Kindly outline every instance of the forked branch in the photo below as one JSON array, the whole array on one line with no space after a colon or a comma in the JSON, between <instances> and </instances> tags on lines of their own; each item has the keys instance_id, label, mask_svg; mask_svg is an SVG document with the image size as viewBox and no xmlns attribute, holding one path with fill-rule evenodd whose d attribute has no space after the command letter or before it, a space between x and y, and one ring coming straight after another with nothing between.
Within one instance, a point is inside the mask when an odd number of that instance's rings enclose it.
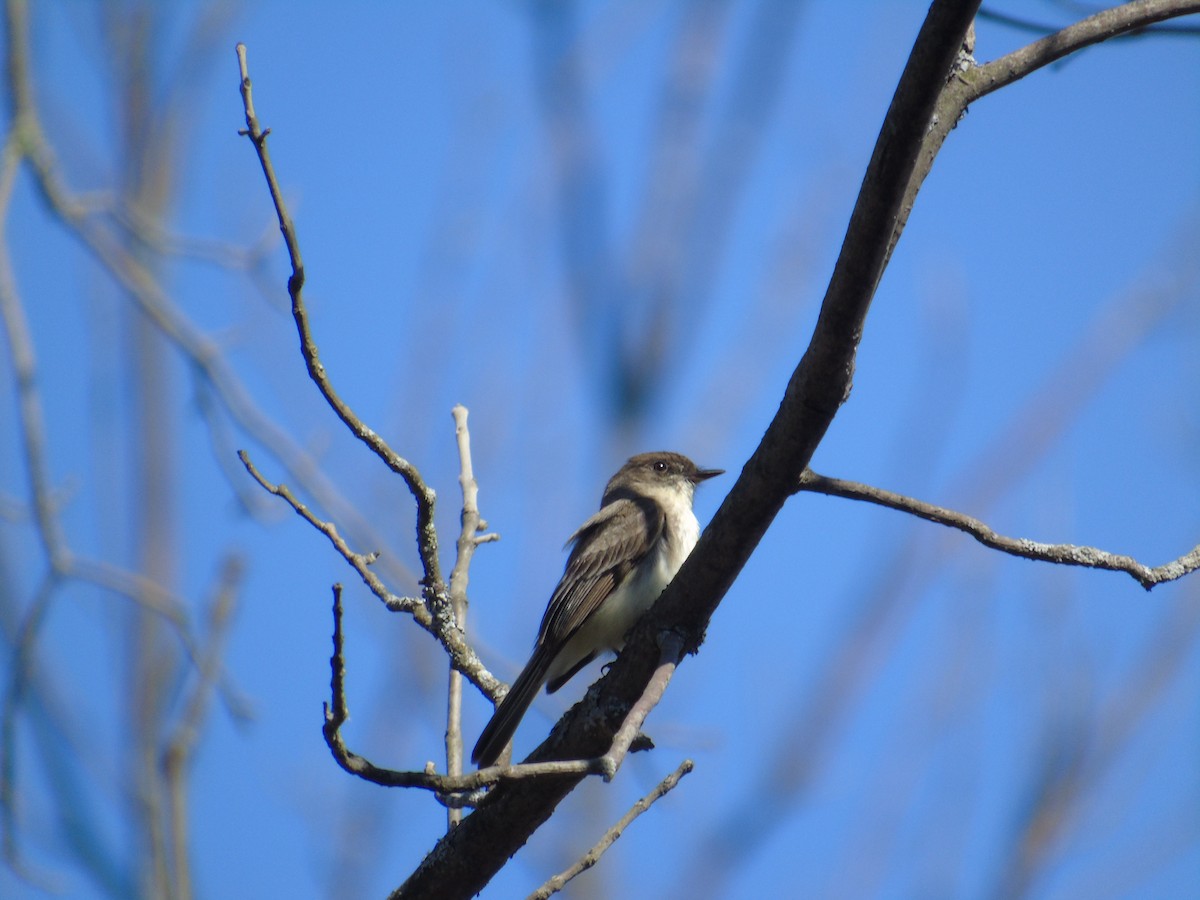
<instances>
[{"instance_id":1,"label":"forked branch","mask_svg":"<svg viewBox=\"0 0 1200 900\"><path fill-rule=\"evenodd\" d=\"M403 478L416 501L417 511L417 545L424 575L422 582L426 601L434 617L447 616L448 595L441 575L434 517L436 494L424 481L416 467L398 454L373 430L364 423L335 390L321 361L303 300L304 268L295 226L284 201L267 147L268 130L261 127L255 113L245 45L238 42L236 49L241 79L241 91L247 128L241 131L253 144L265 177L288 253L292 271L287 283L292 312L300 341L300 349L310 377L330 407L353 434L366 445L392 470Z\"/></svg>"}]
</instances>

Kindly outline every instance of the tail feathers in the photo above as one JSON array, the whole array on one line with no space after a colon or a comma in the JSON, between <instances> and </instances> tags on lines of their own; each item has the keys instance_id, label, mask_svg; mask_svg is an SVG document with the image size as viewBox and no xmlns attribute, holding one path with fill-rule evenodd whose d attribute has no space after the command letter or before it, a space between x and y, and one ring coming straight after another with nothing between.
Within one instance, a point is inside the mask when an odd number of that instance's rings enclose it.
<instances>
[{"instance_id":1,"label":"tail feathers","mask_svg":"<svg viewBox=\"0 0 1200 900\"><path fill-rule=\"evenodd\" d=\"M472 752L472 762L482 768L492 765L504 750L543 683L550 661L539 647L515 681L485 727Z\"/></svg>"}]
</instances>

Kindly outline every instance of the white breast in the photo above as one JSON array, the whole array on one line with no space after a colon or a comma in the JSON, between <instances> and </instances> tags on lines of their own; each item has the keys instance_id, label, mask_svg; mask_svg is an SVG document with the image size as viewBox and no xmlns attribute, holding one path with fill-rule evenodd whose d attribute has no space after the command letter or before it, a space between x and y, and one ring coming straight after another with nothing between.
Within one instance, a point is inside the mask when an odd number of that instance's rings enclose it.
<instances>
[{"instance_id":1,"label":"white breast","mask_svg":"<svg viewBox=\"0 0 1200 900\"><path fill-rule=\"evenodd\" d=\"M597 608L556 657L548 675L550 680L569 670L581 659L603 649L619 650L623 645L625 635L652 605L676 573L697 542L699 535L699 524L688 502L681 504L675 503L665 506L669 511L665 528L656 550Z\"/></svg>"}]
</instances>

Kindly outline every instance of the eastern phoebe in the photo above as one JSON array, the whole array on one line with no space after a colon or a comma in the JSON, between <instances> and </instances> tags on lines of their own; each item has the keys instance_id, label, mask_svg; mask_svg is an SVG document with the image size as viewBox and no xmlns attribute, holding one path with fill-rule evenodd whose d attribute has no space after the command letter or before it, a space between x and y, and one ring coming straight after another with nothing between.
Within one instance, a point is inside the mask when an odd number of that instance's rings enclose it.
<instances>
[{"instance_id":1,"label":"eastern phoebe","mask_svg":"<svg viewBox=\"0 0 1200 900\"><path fill-rule=\"evenodd\" d=\"M695 485L724 471L699 468L682 454L664 451L635 455L607 483L599 512L586 521L567 542L573 545L562 577L546 608L531 658L493 714L472 752L472 761L482 768L493 764L505 748L541 685L546 684L548 694L556 691L601 651L621 649L625 636L672 579L699 539L699 525L692 508Z\"/></svg>"}]
</instances>

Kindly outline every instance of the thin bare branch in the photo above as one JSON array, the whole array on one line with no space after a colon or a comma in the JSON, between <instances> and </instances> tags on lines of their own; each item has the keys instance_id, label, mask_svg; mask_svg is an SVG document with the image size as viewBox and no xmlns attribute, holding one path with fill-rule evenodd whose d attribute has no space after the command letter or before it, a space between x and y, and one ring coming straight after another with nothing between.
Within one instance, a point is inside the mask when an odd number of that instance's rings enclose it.
<instances>
[{"instance_id":1,"label":"thin bare branch","mask_svg":"<svg viewBox=\"0 0 1200 900\"><path fill-rule=\"evenodd\" d=\"M624 816L614 824L588 852L569 868L551 878L535 891L529 895L528 900L545 900L562 889L567 883L580 874L594 866L607 849L618 839L632 822L651 807L656 801L674 789L682 778L694 769L694 763L689 759L685 759L676 770L661 781L653 790L636 802Z\"/></svg>"},{"instance_id":2,"label":"thin bare branch","mask_svg":"<svg viewBox=\"0 0 1200 900\"><path fill-rule=\"evenodd\" d=\"M469 569L476 547L483 542L498 539L496 534L480 535L487 528L478 510L478 485L474 477L468 426L468 411L462 404L452 408L460 465L460 483L463 499L460 534L457 543L457 557L449 579L450 599L455 620L460 630L465 634L468 608L467 590L469 581ZM462 710L462 675L451 666L448 677L447 726L445 736L447 773L452 776L462 775L463 746L461 722ZM450 806L447 810L448 828L454 828L461 820L461 809Z\"/></svg>"},{"instance_id":3,"label":"thin bare branch","mask_svg":"<svg viewBox=\"0 0 1200 900\"><path fill-rule=\"evenodd\" d=\"M1050 544L998 534L982 522L965 514L869 485L824 476L807 469L801 476L797 490L868 502L915 515L925 520L957 529L970 535L985 546L1026 559L1127 573L1149 591L1158 584L1178 579L1200 568L1200 544L1178 559L1156 567L1149 567L1126 555L1115 554L1092 547L1066 544Z\"/></svg>"},{"instance_id":4,"label":"thin bare branch","mask_svg":"<svg viewBox=\"0 0 1200 900\"><path fill-rule=\"evenodd\" d=\"M72 552L58 518L48 462L46 425L39 385L34 342L17 289L8 247L7 219L15 176L21 161L28 119L7 135L0 156L0 315L17 387L18 426L30 492L30 506L35 531L48 567L31 605L23 615L14 644L13 661L0 712L0 804L5 826L5 855L19 867L16 840L14 799L16 719L30 673L40 629L61 583L71 580L86 582L124 596L168 621L193 663L198 661L185 604L151 577L122 570L106 562L78 558ZM19 3L9 7L10 25L22 9ZM10 35L10 47L23 42ZM27 88L15 90L20 97Z\"/></svg>"},{"instance_id":5,"label":"thin bare branch","mask_svg":"<svg viewBox=\"0 0 1200 900\"><path fill-rule=\"evenodd\" d=\"M433 616L425 604L415 598L399 596L391 592L370 567L378 558L378 553L361 554L352 550L333 523L319 518L304 504L300 502L286 485L270 483L258 470L251 461L247 452L243 450L238 455L249 474L268 492L283 499L299 515L326 537L337 551L352 567L376 596L392 611L408 613L423 628L438 639L449 655L451 664L489 697L493 698L501 693L503 686L486 668L453 621L452 615Z\"/></svg>"},{"instance_id":6,"label":"thin bare branch","mask_svg":"<svg viewBox=\"0 0 1200 900\"><path fill-rule=\"evenodd\" d=\"M347 749L340 730L349 716L345 690L344 636L342 626L343 609L341 600L342 586L336 583L333 587L334 601L333 653L331 657L331 702L325 705L323 735L336 761L346 772L381 786L425 789L436 793L440 801L452 808L474 805L481 796L481 789L502 780L509 781L537 778L605 774L605 766L600 759L489 767L469 774L438 774L430 761L422 772L393 770L380 767Z\"/></svg>"},{"instance_id":7,"label":"thin bare branch","mask_svg":"<svg viewBox=\"0 0 1200 900\"><path fill-rule=\"evenodd\" d=\"M889 257L900 237L919 191L948 135L956 126L972 102L1086 47L1120 35L1140 30L1153 23L1200 12L1200 0L1138 0L1091 15L1077 23L984 65L976 65L972 56L973 41L965 44L951 78L941 93L920 150L917 164L909 179L887 252Z\"/></svg>"},{"instance_id":8,"label":"thin bare branch","mask_svg":"<svg viewBox=\"0 0 1200 900\"><path fill-rule=\"evenodd\" d=\"M660 635L660 658L656 668L641 696L633 705L614 737L612 746L600 759L604 767L604 781L612 781L634 741L640 733L641 727L649 713L660 701L683 654L683 638L678 632L668 631Z\"/></svg>"},{"instance_id":9,"label":"thin bare branch","mask_svg":"<svg viewBox=\"0 0 1200 900\"><path fill-rule=\"evenodd\" d=\"M1200 12L1200 0L1139 0L1101 11L1015 51L970 71L961 77L962 89L956 92L964 107L978 98L1016 81L1043 67L1091 45L1120 36L1143 31L1149 26L1162 21Z\"/></svg>"},{"instance_id":10,"label":"thin bare branch","mask_svg":"<svg viewBox=\"0 0 1200 900\"><path fill-rule=\"evenodd\" d=\"M23 618L16 637L14 658L5 692L3 711L0 721L0 825L3 831L3 859L22 879L38 885L45 880L41 874L30 869L24 861L18 840L16 727L17 715L24 694L32 679L29 671L33 642L30 635L35 634L53 595L57 582L52 572L47 572L36 591L29 610Z\"/></svg>"},{"instance_id":11,"label":"thin bare branch","mask_svg":"<svg viewBox=\"0 0 1200 900\"><path fill-rule=\"evenodd\" d=\"M487 523L481 517L478 507L478 485L474 477L468 423L469 411L463 405L456 405L452 410L455 426L456 441L460 462L460 474L459 478L463 499L460 534L457 543L457 557L450 578L450 600L466 602L470 566L476 547L481 544L500 540L497 533L486 533Z\"/></svg>"},{"instance_id":12,"label":"thin bare branch","mask_svg":"<svg viewBox=\"0 0 1200 900\"><path fill-rule=\"evenodd\" d=\"M984 7L977 14L978 19L989 21L1031 34L1050 35L1059 31L1059 26L1046 24ZM1169 36L1174 37L1200 37L1200 28L1185 26L1159 26L1149 25L1114 35L1114 39Z\"/></svg>"},{"instance_id":13,"label":"thin bare branch","mask_svg":"<svg viewBox=\"0 0 1200 900\"><path fill-rule=\"evenodd\" d=\"M228 270L251 272L262 267L279 240L276 227L269 227L248 246L224 240L181 235L169 231L162 222L147 216L140 210L114 201L98 207L96 212L106 212L126 232L161 256L171 256L198 261Z\"/></svg>"},{"instance_id":14,"label":"thin bare branch","mask_svg":"<svg viewBox=\"0 0 1200 900\"><path fill-rule=\"evenodd\" d=\"M392 470L404 479L416 502L417 510L417 544L423 570L422 587L431 613L435 616L446 615L447 591L441 576L434 516L436 494L424 481L415 466L400 456L373 430L364 423L334 389L319 355L310 327L302 293L305 277L302 257L294 224L288 211L269 154L266 141L269 131L260 127L253 105L252 86L248 70L245 44L237 43L236 49L241 79L241 91L247 128L242 132L253 144L265 177L288 253L292 272L288 280L288 290L303 357L311 379L333 411L356 437L365 444Z\"/></svg>"},{"instance_id":15,"label":"thin bare branch","mask_svg":"<svg viewBox=\"0 0 1200 900\"><path fill-rule=\"evenodd\" d=\"M55 515L46 452L46 427L37 381L37 367L33 340L17 290L8 248L7 222L14 181L21 157L15 130L8 135L0 159L0 317L3 321L18 394L18 411L24 460L27 467L33 517L43 551L52 568L59 570L65 565L65 540Z\"/></svg>"}]
</instances>

